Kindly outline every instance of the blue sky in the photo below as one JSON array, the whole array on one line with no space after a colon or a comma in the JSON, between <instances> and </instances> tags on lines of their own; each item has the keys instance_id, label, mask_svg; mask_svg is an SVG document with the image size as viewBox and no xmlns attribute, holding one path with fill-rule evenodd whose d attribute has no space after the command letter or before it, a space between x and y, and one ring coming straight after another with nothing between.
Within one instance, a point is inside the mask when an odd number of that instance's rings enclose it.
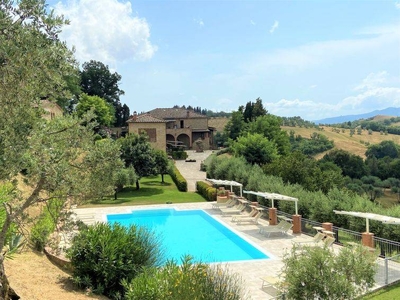
<instances>
[{"instance_id":1,"label":"blue sky","mask_svg":"<svg viewBox=\"0 0 400 300\"><path fill-rule=\"evenodd\" d=\"M73 0L69 1L48 1L49 6L72 21L60 36L70 47L75 46L75 55L81 64L92 59L101 61L123 77L120 86L125 92L120 101L129 106L131 111L144 112L159 107L171 107L176 104L198 106L216 111L232 111L259 97L268 111L279 116L300 116L308 121L336 116L363 113L392 106L400 108L400 1L265 1L203 1L159 1Z\"/></svg>"}]
</instances>

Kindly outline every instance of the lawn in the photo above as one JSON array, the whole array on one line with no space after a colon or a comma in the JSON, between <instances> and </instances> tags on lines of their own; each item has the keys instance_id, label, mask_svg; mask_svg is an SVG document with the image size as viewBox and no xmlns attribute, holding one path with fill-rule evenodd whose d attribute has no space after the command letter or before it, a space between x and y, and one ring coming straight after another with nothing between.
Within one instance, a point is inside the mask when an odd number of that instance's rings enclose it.
<instances>
[{"instance_id":1,"label":"lawn","mask_svg":"<svg viewBox=\"0 0 400 300\"><path fill-rule=\"evenodd\" d=\"M361 298L363 300L379 300L396 299L400 299L400 285L398 282L397 284L386 287L379 290Z\"/></svg>"},{"instance_id":2,"label":"lawn","mask_svg":"<svg viewBox=\"0 0 400 300\"><path fill-rule=\"evenodd\" d=\"M141 205L160 204L164 204L167 202L177 203L198 202L205 202L204 198L198 194L193 192L179 192L175 184L169 175L164 175L164 183L161 182L161 176L145 177L140 180L140 189L136 191L136 186L129 186L123 189L123 191L119 192L115 201L113 194L99 201L94 201L88 204L81 207L91 207L117 205Z\"/></svg>"}]
</instances>

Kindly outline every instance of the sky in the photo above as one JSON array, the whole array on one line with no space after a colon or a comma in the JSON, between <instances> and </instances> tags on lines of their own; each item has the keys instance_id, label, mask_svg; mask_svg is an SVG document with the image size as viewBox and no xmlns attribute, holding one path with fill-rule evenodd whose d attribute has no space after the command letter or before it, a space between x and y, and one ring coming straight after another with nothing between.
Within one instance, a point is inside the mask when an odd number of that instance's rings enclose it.
<instances>
[{"instance_id":1,"label":"sky","mask_svg":"<svg viewBox=\"0 0 400 300\"><path fill-rule=\"evenodd\" d=\"M105 0L52 0L47 2L50 7L70 20L70 25L66 26L60 36L74 52L80 64L93 60L100 61L122 76L119 87L126 92L121 98L121 102L128 105L131 111L144 112L157 108L167 108L176 105L194 106L215 111L231 112L250 101L260 98L269 113L284 117L299 116L309 121L344 115L365 113L389 107L400 107L400 1L379 0L317 1L290 1L188 0L144 0L139 1Z\"/></svg>"}]
</instances>

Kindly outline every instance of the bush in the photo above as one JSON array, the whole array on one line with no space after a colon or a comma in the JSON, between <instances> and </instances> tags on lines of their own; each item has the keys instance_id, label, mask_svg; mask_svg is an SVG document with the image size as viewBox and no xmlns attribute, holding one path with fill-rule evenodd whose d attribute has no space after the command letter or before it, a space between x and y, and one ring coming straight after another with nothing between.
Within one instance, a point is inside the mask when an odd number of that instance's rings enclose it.
<instances>
[{"instance_id":1,"label":"bush","mask_svg":"<svg viewBox=\"0 0 400 300\"><path fill-rule=\"evenodd\" d=\"M113 299L121 299L123 294L123 288L120 282L124 279L130 281L138 275L142 267L150 267L158 265L162 259L158 240L153 233L144 228L135 226L125 227L119 224L110 225L105 223L99 223L80 231L78 235L74 237L72 247L68 250L67 255L71 262L74 269L73 274L73 279L80 287L88 289L98 294L103 294Z\"/></svg>"},{"instance_id":2,"label":"bush","mask_svg":"<svg viewBox=\"0 0 400 300\"><path fill-rule=\"evenodd\" d=\"M171 155L173 159L178 160L183 160L187 158L188 156L188 154L183 150L179 150L177 151L173 151L169 154Z\"/></svg>"},{"instance_id":3,"label":"bush","mask_svg":"<svg viewBox=\"0 0 400 300\"><path fill-rule=\"evenodd\" d=\"M245 299L243 293L241 286L241 280L236 274L231 275L219 265L210 265L202 263L193 263L190 257L184 257L181 264L179 265L172 261L167 262L164 268L158 270L154 269L147 270L130 282L124 280L125 294L125 299L130 300L186 300L190 299L207 300L236 300Z\"/></svg>"},{"instance_id":4,"label":"bush","mask_svg":"<svg viewBox=\"0 0 400 300\"><path fill-rule=\"evenodd\" d=\"M31 231L30 239L33 244L34 249L42 252L50 236L54 231L56 227L57 221L61 211L62 207L62 201L56 199L52 199L54 200L50 201L40 216L38 220L32 228Z\"/></svg>"},{"instance_id":5,"label":"bush","mask_svg":"<svg viewBox=\"0 0 400 300\"><path fill-rule=\"evenodd\" d=\"M169 169L169 174L176 185L179 191L186 192L187 192L187 182L185 178L184 178L176 167L177 166L173 166L173 167Z\"/></svg>"},{"instance_id":6,"label":"bush","mask_svg":"<svg viewBox=\"0 0 400 300\"><path fill-rule=\"evenodd\" d=\"M211 186L205 182L203 181L197 181L196 183L196 187L197 193L198 193L202 196L208 201L216 201L217 189Z\"/></svg>"}]
</instances>

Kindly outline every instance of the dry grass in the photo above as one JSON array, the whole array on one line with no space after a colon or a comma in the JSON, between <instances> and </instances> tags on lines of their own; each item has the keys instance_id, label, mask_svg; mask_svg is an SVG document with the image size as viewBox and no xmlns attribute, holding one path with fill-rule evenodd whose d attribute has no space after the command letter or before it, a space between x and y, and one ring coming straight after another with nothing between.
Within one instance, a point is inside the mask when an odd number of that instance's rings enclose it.
<instances>
[{"instance_id":1,"label":"dry grass","mask_svg":"<svg viewBox=\"0 0 400 300\"><path fill-rule=\"evenodd\" d=\"M211 127L215 127L217 131L217 132L221 132L225 129L224 128L229 120L229 118L223 117L214 117L209 119L208 124Z\"/></svg>"},{"instance_id":2,"label":"dry grass","mask_svg":"<svg viewBox=\"0 0 400 300\"><path fill-rule=\"evenodd\" d=\"M91 296L76 288L72 283L70 279L70 275L51 263L44 254L35 252L28 249L27 251L21 254L15 255L14 259L5 261L5 267L6 273L10 282L11 286L22 299L38 300L47 299L79 300L100 299L104 300L109 298L102 296Z\"/></svg>"},{"instance_id":3,"label":"dry grass","mask_svg":"<svg viewBox=\"0 0 400 300\"><path fill-rule=\"evenodd\" d=\"M339 133L333 130L333 127L322 126L323 130L319 131L314 128L307 128L293 127L283 126L282 129L288 132L292 129L295 133L295 135L299 135L305 138L310 138L311 134L314 132L320 133L326 136L330 140L334 140L335 149L341 149L360 156L361 157L365 158L365 153L367 149L367 144L378 144L385 140L390 140L400 145L400 136L391 134L385 135L381 134L378 132L372 132L371 136L366 130L361 131L363 132L359 136L356 132L351 138L349 129L345 129L343 133L341 128ZM322 157L326 153L323 153L316 156L317 159Z\"/></svg>"}]
</instances>

